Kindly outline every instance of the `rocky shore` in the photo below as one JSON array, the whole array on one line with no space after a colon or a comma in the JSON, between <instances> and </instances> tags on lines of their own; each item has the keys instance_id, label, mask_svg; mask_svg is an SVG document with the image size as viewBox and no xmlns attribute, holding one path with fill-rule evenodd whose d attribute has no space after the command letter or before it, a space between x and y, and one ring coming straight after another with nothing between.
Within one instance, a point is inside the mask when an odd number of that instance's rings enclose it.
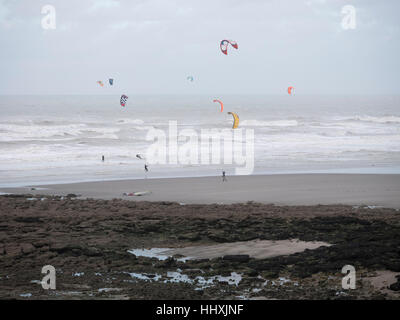
<instances>
[{"instance_id":1,"label":"rocky shore","mask_svg":"<svg viewBox=\"0 0 400 320\"><path fill-rule=\"evenodd\" d=\"M185 205L173 202L137 202L118 199L109 200L79 199L73 194L66 196L32 195L0 195L0 299L298 299L400 299L400 228L400 211L393 209L337 205L325 206L277 206L250 202L242 204L219 205L215 204ZM262 240L280 241L291 239L306 242L317 241L331 244L287 255L278 255L266 258L257 258L241 253L201 259L182 259L183 255L174 255L163 259L127 252L133 249L145 251L154 248L180 248ZM41 270L46 264L56 267L57 290L44 290L40 284L42 277ZM345 264L355 266L357 277L356 290L342 290L342 268Z\"/></svg>"}]
</instances>

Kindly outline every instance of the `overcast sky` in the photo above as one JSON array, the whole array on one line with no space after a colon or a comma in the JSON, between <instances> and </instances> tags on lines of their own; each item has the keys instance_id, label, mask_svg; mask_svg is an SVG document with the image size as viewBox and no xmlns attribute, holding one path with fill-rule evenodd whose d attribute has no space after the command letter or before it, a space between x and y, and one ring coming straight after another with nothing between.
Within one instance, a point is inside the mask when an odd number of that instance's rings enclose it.
<instances>
[{"instance_id":1,"label":"overcast sky","mask_svg":"<svg viewBox=\"0 0 400 320\"><path fill-rule=\"evenodd\" d=\"M209 93L222 94L236 93L249 94L285 94L288 86L295 86L297 94L400 94L400 0L140 0L0 0L0 94L89 94L106 93L161 94ZM341 9L345 5L353 5L356 9L356 30L343 30ZM43 17L42 6L52 4L56 10L56 30L43 30L41 23ZM227 57L220 52L219 44L222 39L233 39L239 44L238 51L229 46ZM115 78L115 88L99 87L95 81L100 80L106 83L109 77ZM186 79L189 74L195 78L193 84Z\"/></svg>"}]
</instances>

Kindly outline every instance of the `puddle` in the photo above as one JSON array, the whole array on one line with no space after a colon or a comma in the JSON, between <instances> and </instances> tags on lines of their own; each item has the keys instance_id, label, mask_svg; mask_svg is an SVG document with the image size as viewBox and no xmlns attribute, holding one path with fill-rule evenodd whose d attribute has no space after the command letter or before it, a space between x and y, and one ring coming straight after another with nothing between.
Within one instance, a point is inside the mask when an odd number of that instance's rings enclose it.
<instances>
[{"instance_id":1,"label":"puddle","mask_svg":"<svg viewBox=\"0 0 400 320\"><path fill-rule=\"evenodd\" d=\"M98 292L100 293L104 292L106 293L108 292L119 291L123 290L120 288L102 288L98 289Z\"/></svg>"},{"instance_id":2,"label":"puddle","mask_svg":"<svg viewBox=\"0 0 400 320\"><path fill-rule=\"evenodd\" d=\"M133 273L129 273L129 274L132 278L136 278L141 280L158 281L162 276L158 274L149 274Z\"/></svg>"},{"instance_id":3,"label":"puddle","mask_svg":"<svg viewBox=\"0 0 400 320\"><path fill-rule=\"evenodd\" d=\"M233 285L238 286L238 285L242 279L242 275L235 272L232 272L230 276L223 276L219 275L207 277L197 276L195 278L191 278L187 275L182 273L180 269L177 269L177 271L168 271L165 278L159 274L133 273L128 273L131 277L137 279L151 282L154 281L159 281L165 283L184 283L191 284L196 286L195 290L201 290L213 286L217 283L215 282L226 283L229 285Z\"/></svg>"},{"instance_id":4,"label":"puddle","mask_svg":"<svg viewBox=\"0 0 400 320\"><path fill-rule=\"evenodd\" d=\"M180 255L185 257L177 259L177 261L183 261L197 259L211 259L225 256L226 255L248 255L252 258L259 259L263 259L283 255L288 255L300 252L302 252L307 249L312 250L324 246L332 246L328 243L315 241L309 242L301 241L297 239L290 240L279 240L275 241L269 240L256 240L240 242L226 243L202 246L194 246L182 248L163 248L141 249L132 249L127 252L140 256L152 258L156 258L160 260L164 260L175 255Z\"/></svg>"},{"instance_id":5,"label":"puddle","mask_svg":"<svg viewBox=\"0 0 400 320\"><path fill-rule=\"evenodd\" d=\"M369 205L367 206L353 206L353 209L375 209L384 208L384 206Z\"/></svg>"},{"instance_id":6,"label":"puddle","mask_svg":"<svg viewBox=\"0 0 400 320\"><path fill-rule=\"evenodd\" d=\"M27 297L27 298L32 296L32 294L31 293L28 293L24 294L20 294L20 297Z\"/></svg>"},{"instance_id":7,"label":"puddle","mask_svg":"<svg viewBox=\"0 0 400 320\"><path fill-rule=\"evenodd\" d=\"M30 283L41 284L42 284L41 280L31 280Z\"/></svg>"},{"instance_id":8,"label":"puddle","mask_svg":"<svg viewBox=\"0 0 400 320\"><path fill-rule=\"evenodd\" d=\"M82 273L76 272L78 273L73 273L72 276L74 276L79 277L84 275L84 272L80 272Z\"/></svg>"},{"instance_id":9,"label":"puddle","mask_svg":"<svg viewBox=\"0 0 400 320\"><path fill-rule=\"evenodd\" d=\"M128 250L128 252L135 255L135 256L142 257L155 258L162 261L172 257L172 255L165 254L165 252L167 252L171 250L171 248L153 248L149 249L136 249ZM184 258L179 258L175 260L180 261L184 262L191 259L191 257L182 257Z\"/></svg>"},{"instance_id":10,"label":"puddle","mask_svg":"<svg viewBox=\"0 0 400 320\"><path fill-rule=\"evenodd\" d=\"M84 292L74 291L59 291L54 294L56 295L62 295L69 296L82 295L83 293Z\"/></svg>"}]
</instances>

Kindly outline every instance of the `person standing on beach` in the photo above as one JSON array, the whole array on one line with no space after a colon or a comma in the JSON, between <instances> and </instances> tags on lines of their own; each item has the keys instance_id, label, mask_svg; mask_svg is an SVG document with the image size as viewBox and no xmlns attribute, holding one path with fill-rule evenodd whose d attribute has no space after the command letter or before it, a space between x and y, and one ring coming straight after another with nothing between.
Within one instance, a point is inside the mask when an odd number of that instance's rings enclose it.
<instances>
[{"instance_id":1,"label":"person standing on beach","mask_svg":"<svg viewBox=\"0 0 400 320\"><path fill-rule=\"evenodd\" d=\"M104 159L104 155L102 155L102 162L104 162L105 158Z\"/></svg>"},{"instance_id":2,"label":"person standing on beach","mask_svg":"<svg viewBox=\"0 0 400 320\"><path fill-rule=\"evenodd\" d=\"M222 180L223 182L227 182L225 171L222 171Z\"/></svg>"}]
</instances>

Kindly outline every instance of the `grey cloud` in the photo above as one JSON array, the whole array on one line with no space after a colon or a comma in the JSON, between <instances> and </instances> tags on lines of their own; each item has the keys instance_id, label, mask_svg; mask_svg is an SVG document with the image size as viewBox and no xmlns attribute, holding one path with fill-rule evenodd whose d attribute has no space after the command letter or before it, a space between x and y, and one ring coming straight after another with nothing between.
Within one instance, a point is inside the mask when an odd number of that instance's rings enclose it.
<instances>
[{"instance_id":1,"label":"grey cloud","mask_svg":"<svg viewBox=\"0 0 400 320\"><path fill-rule=\"evenodd\" d=\"M373 1L369 0L262 0L222 0L218 1L164 0L79 0L28 1L0 0L0 66L3 76L0 80L0 94L27 93L99 93L96 81L113 75L120 89L127 93L249 93L283 94L289 84L295 85L298 93L398 93L399 55L399 15L400 2L396 0ZM348 31L341 30L341 7L346 4L353 4L357 10L357 29ZM53 4L57 11L57 30L41 30L41 7L46 4ZM226 57L219 52L219 41L225 38L236 39L240 50L231 50ZM189 88L185 80L188 74L194 75L196 80Z\"/></svg>"}]
</instances>

